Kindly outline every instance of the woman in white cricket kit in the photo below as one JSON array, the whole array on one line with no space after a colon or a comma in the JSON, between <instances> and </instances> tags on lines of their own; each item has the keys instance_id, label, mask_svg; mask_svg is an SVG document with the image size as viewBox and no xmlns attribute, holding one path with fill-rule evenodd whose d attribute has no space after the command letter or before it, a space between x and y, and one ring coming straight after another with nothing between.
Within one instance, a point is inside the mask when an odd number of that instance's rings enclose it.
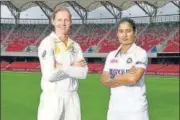
<instances>
[{"instance_id":1,"label":"woman in white cricket kit","mask_svg":"<svg viewBox=\"0 0 180 120\"><path fill-rule=\"evenodd\" d=\"M133 20L129 18L122 18L119 23L118 28L117 36L121 44L119 48L109 53L107 57L105 65L101 79L103 85L111 87L111 91L109 103L109 107L107 116L107 120L149 120L148 110L148 106L146 96L146 89L144 81L144 72L145 72L148 61L147 53L146 51L135 44L135 38L136 28L135 24Z\"/></svg>"},{"instance_id":2,"label":"woman in white cricket kit","mask_svg":"<svg viewBox=\"0 0 180 120\"><path fill-rule=\"evenodd\" d=\"M55 32L53 32L44 39L41 43L38 49L38 56L40 61L42 74L41 83L42 92L40 98L40 103L38 109L38 115L37 119L40 120L81 120L80 103L79 96L77 92L78 88L78 79L85 79L88 71L87 65L80 47L79 44L69 38L68 36L71 23L71 14L67 8L59 8L54 11L52 18L52 23L55 29Z\"/></svg>"}]
</instances>

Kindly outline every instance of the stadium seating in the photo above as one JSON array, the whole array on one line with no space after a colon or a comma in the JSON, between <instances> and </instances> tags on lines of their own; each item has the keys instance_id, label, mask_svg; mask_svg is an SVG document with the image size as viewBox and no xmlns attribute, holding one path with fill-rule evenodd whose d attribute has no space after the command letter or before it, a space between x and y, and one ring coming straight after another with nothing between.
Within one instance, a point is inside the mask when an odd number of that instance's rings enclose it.
<instances>
[{"instance_id":1,"label":"stadium seating","mask_svg":"<svg viewBox=\"0 0 180 120\"><path fill-rule=\"evenodd\" d=\"M11 25L9 24L5 25L4 23L3 28L3 30L5 30L0 33L4 36L1 37L3 41L3 42L0 43L3 44L7 46L5 50L6 51L20 52L24 51L27 46L32 45L36 45L38 41L37 41L40 36L41 36L43 29L45 29L47 25L40 25L24 24L20 24L15 26L13 25L11 29L10 27Z\"/></svg>"},{"instance_id":2,"label":"stadium seating","mask_svg":"<svg viewBox=\"0 0 180 120\"><path fill-rule=\"evenodd\" d=\"M92 64L88 64L89 72L90 73L101 73L103 71L104 65L100 63L96 63Z\"/></svg>"},{"instance_id":3,"label":"stadium seating","mask_svg":"<svg viewBox=\"0 0 180 120\"><path fill-rule=\"evenodd\" d=\"M38 62L13 62L10 64L7 62L2 61L1 64L1 70L16 71L40 71L40 63ZM154 64L148 64L146 71L146 74L149 75L179 75L179 65L170 65ZM89 73L102 73L104 66L104 64L100 63L89 63L89 65L88 63Z\"/></svg>"},{"instance_id":4,"label":"stadium seating","mask_svg":"<svg viewBox=\"0 0 180 120\"><path fill-rule=\"evenodd\" d=\"M6 70L6 67L10 64L8 62L2 61L0 62L1 66L0 69L2 70Z\"/></svg>"},{"instance_id":5,"label":"stadium seating","mask_svg":"<svg viewBox=\"0 0 180 120\"><path fill-rule=\"evenodd\" d=\"M147 67L146 71L149 72L153 72L158 70L164 67L164 65L160 64L149 64Z\"/></svg>"},{"instance_id":6,"label":"stadium seating","mask_svg":"<svg viewBox=\"0 0 180 120\"><path fill-rule=\"evenodd\" d=\"M179 44L178 43L174 43L174 42L170 40L169 39L168 44L163 51L164 52L179 52Z\"/></svg>"},{"instance_id":7,"label":"stadium seating","mask_svg":"<svg viewBox=\"0 0 180 120\"><path fill-rule=\"evenodd\" d=\"M158 24L153 24L151 25L137 37L137 44L143 48L147 51L149 51L153 46L158 45L163 42L164 42L165 45L163 51L157 51L160 52L179 52L178 46L179 46L179 29L177 25L178 24L172 23L169 24L165 23L156 23ZM173 42L171 41L176 41L176 44L172 44ZM173 49L172 46L175 45L175 46ZM175 32L176 30L177 32L177 33Z\"/></svg>"},{"instance_id":8,"label":"stadium seating","mask_svg":"<svg viewBox=\"0 0 180 120\"><path fill-rule=\"evenodd\" d=\"M179 65L167 65L167 66L162 68L156 71L159 72L165 72L169 73L174 72L176 73L177 71L179 74Z\"/></svg>"},{"instance_id":9,"label":"stadium seating","mask_svg":"<svg viewBox=\"0 0 180 120\"><path fill-rule=\"evenodd\" d=\"M26 71L31 70L35 70L39 69L39 62L14 62L10 64L7 68L7 70L22 70Z\"/></svg>"},{"instance_id":10,"label":"stadium seating","mask_svg":"<svg viewBox=\"0 0 180 120\"><path fill-rule=\"evenodd\" d=\"M88 24L86 25L72 25L72 30L70 36L81 45L82 50L85 52L88 48L92 46L97 45L100 47L98 52L101 53L107 53L112 50L116 49L119 45L119 41L118 41L116 36L117 30L115 26L115 24ZM151 25L144 24L146 25L137 25L138 33L136 40L136 43L147 51L148 51L155 46L160 44L162 42L167 45L165 45L161 52L179 52L179 33L178 28L179 30L177 23L155 23ZM23 24L15 26L16 25L8 24L3 24L2 26L3 28L1 32L1 44L5 44L7 46L5 50L6 51L24 51L26 47L31 46L38 46L39 43L41 39L48 35L52 29L52 28L45 30L47 27L47 25L39 24L40 25L27 24ZM146 27L148 27L144 30L142 29ZM174 31L176 31L175 35Z\"/></svg>"},{"instance_id":11,"label":"stadium seating","mask_svg":"<svg viewBox=\"0 0 180 120\"><path fill-rule=\"evenodd\" d=\"M179 33L180 33L178 30L173 37L173 39L168 41L167 45L164 49L163 52L179 52L179 42L180 44Z\"/></svg>"}]
</instances>

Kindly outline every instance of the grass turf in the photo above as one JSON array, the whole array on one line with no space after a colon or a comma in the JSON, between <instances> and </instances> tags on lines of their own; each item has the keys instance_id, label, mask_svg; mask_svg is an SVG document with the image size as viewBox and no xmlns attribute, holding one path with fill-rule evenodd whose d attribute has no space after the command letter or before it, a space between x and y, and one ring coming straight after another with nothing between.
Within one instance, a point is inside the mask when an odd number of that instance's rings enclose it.
<instances>
[{"instance_id":1,"label":"grass turf","mask_svg":"<svg viewBox=\"0 0 180 120\"><path fill-rule=\"evenodd\" d=\"M40 87L40 73L33 73L11 72L1 72L1 120L36 120L37 108L38 108L40 92L41 92ZM177 77L147 76L145 80L146 84L149 107L150 120L178 120L179 116L179 78ZM82 116L82 120L106 120L106 115L108 106L109 94L109 88L102 86L99 80L99 74L89 74L86 80L80 80L79 93L81 100Z\"/></svg>"}]
</instances>

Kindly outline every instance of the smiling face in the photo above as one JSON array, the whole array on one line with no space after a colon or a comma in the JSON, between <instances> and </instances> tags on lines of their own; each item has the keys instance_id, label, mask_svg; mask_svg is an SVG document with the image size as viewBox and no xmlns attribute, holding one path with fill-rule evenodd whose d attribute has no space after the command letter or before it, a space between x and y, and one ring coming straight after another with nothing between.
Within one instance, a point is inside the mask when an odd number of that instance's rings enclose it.
<instances>
[{"instance_id":1,"label":"smiling face","mask_svg":"<svg viewBox=\"0 0 180 120\"><path fill-rule=\"evenodd\" d=\"M135 31L130 23L126 21L123 22L119 24L117 36L119 40L122 45L130 45L134 43Z\"/></svg>"},{"instance_id":2,"label":"smiling face","mask_svg":"<svg viewBox=\"0 0 180 120\"><path fill-rule=\"evenodd\" d=\"M54 16L52 22L52 23L54 27L56 32L61 35L68 35L70 29L71 23L71 15L68 11L64 10L60 10L62 11L57 11Z\"/></svg>"}]
</instances>

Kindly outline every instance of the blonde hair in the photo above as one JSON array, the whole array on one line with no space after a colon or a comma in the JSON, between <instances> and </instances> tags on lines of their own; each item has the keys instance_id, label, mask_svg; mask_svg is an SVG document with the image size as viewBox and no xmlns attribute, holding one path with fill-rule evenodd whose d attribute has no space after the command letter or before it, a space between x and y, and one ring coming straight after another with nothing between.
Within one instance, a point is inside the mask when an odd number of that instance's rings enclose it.
<instances>
[{"instance_id":1,"label":"blonde hair","mask_svg":"<svg viewBox=\"0 0 180 120\"><path fill-rule=\"evenodd\" d=\"M71 13L68 8L62 7L60 8L55 9L52 15L52 19L54 20L56 16L56 14L60 11L65 11L69 13L70 21L72 16Z\"/></svg>"}]
</instances>

